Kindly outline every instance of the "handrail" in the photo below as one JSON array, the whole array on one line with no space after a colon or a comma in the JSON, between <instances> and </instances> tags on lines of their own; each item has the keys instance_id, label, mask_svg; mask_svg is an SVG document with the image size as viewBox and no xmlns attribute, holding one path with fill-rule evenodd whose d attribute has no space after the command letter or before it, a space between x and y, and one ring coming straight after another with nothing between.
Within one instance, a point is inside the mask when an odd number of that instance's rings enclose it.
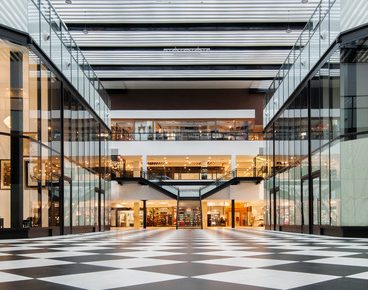
<instances>
[{"instance_id":1,"label":"handrail","mask_svg":"<svg viewBox=\"0 0 368 290\"><path fill-rule=\"evenodd\" d=\"M112 141L197 141L262 141L264 138L264 134L261 132L247 132L239 131L217 132L207 132L190 131L186 132L164 132L160 133L148 132L150 133L144 132L112 132Z\"/></svg>"},{"instance_id":2,"label":"handrail","mask_svg":"<svg viewBox=\"0 0 368 290\"><path fill-rule=\"evenodd\" d=\"M53 6L50 0L14 0L10 1L2 1L2 5L1 10L5 11L9 15L0 14L0 24L4 25L13 29L21 30L27 33L32 39L42 50L81 95L106 125L110 128L109 105L109 97L102 84L71 35L67 27ZM21 15L17 15L19 9Z\"/></svg>"},{"instance_id":3,"label":"handrail","mask_svg":"<svg viewBox=\"0 0 368 290\"><path fill-rule=\"evenodd\" d=\"M208 185L204 186L200 188L200 191L202 195L206 193L220 185L236 177L237 175L237 171L236 169L234 170L228 170L225 174ZM208 189L210 190L207 190Z\"/></svg>"},{"instance_id":4,"label":"handrail","mask_svg":"<svg viewBox=\"0 0 368 290\"><path fill-rule=\"evenodd\" d=\"M150 176L152 175L148 172L143 170L141 172L141 178L143 178L155 184L163 189L172 193L176 195L178 195L180 190L176 187L171 185L161 184L161 180L159 179L153 179L151 178L155 176Z\"/></svg>"},{"instance_id":5,"label":"handrail","mask_svg":"<svg viewBox=\"0 0 368 290\"><path fill-rule=\"evenodd\" d=\"M334 23L330 23L335 19L331 16L333 10L338 6L341 0L321 0L306 25L275 77L269 88L266 98L266 104L264 110L264 128L271 121L278 111L301 83L321 57L334 42L341 28Z\"/></svg>"}]
</instances>

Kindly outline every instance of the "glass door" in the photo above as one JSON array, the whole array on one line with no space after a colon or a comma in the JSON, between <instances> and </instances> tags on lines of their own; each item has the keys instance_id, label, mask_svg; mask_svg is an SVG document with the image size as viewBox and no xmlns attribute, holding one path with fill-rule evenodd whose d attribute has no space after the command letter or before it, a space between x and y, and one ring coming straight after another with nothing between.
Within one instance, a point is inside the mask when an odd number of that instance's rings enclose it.
<instances>
[{"instance_id":1,"label":"glass door","mask_svg":"<svg viewBox=\"0 0 368 290\"><path fill-rule=\"evenodd\" d=\"M64 228L71 228L71 201L72 191L71 182L66 180L64 180Z\"/></svg>"},{"instance_id":2,"label":"glass door","mask_svg":"<svg viewBox=\"0 0 368 290\"><path fill-rule=\"evenodd\" d=\"M309 189L308 178L304 178L306 179L302 179L302 225L309 225Z\"/></svg>"},{"instance_id":3,"label":"glass door","mask_svg":"<svg viewBox=\"0 0 368 290\"><path fill-rule=\"evenodd\" d=\"M320 176L313 178L313 224L316 225L321 225L321 200L320 181Z\"/></svg>"},{"instance_id":4,"label":"glass door","mask_svg":"<svg viewBox=\"0 0 368 290\"><path fill-rule=\"evenodd\" d=\"M199 201L179 201L178 212L178 218L177 224L178 222L178 228L200 228L201 226L201 213Z\"/></svg>"},{"instance_id":5,"label":"glass door","mask_svg":"<svg viewBox=\"0 0 368 290\"><path fill-rule=\"evenodd\" d=\"M274 188L276 189L271 189L270 192L270 223L271 229L277 230L276 229L276 227L279 223L280 215L279 217L280 210L279 212L280 200L279 194L280 192L279 187Z\"/></svg>"}]
</instances>

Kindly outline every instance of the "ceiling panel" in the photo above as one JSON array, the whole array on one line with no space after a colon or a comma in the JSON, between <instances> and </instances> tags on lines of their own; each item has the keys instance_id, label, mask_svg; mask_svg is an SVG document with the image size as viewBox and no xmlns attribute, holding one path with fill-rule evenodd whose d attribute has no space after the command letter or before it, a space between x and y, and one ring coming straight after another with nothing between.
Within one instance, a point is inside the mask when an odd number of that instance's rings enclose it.
<instances>
[{"instance_id":1,"label":"ceiling panel","mask_svg":"<svg viewBox=\"0 0 368 290\"><path fill-rule=\"evenodd\" d=\"M261 46L293 46L301 31L294 31L286 34L286 29L279 31L248 31L89 31L88 35L80 31L72 31L72 35L80 47L84 47L88 46L119 47L163 47L161 46L174 47L190 46L194 47L219 46L223 47L236 46L242 47Z\"/></svg>"},{"instance_id":2,"label":"ceiling panel","mask_svg":"<svg viewBox=\"0 0 368 290\"><path fill-rule=\"evenodd\" d=\"M106 89L157 89L241 89L260 88L267 89L271 83L271 81L262 81L263 83L259 81L233 81L231 80L227 81L223 80L207 81L189 81L191 80L183 81L131 81L103 81L103 84Z\"/></svg>"},{"instance_id":3,"label":"ceiling panel","mask_svg":"<svg viewBox=\"0 0 368 290\"><path fill-rule=\"evenodd\" d=\"M73 4L69 5L63 0L52 0L52 2L65 22L82 23L86 22L91 23L203 23L258 22L284 22L288 19L298 22L307 20L312 13L319 1L320 0L309 0L308 3L302 4L300 0L161 0L92 0L73 0Z\"/></svg>"},{"instance_id":4,"label":"ceiling panel","mask_svg":"<svg viewBox=\"0 0 368 290\"><path fill-rule=\"evenodd\" d=\"M195 64L199 65L210 64L216 65L217 64L282 64L290 51L284 50L242 50L232 51L232 50L200 52L166 52L162 50L160 51L110 51L102 50L100 51L85 51L84 54L91 65L114 65L118 64L133 65L139 64L146 65L182 65Z\"/></svg>"},{"instance_id":5,"label":"ceiling panel","mask_svg":"<svg viewBox=\"0 0 368 290\"><path fill-rule=\"evenodd\" d=\"M158 79L163 78L209 78L252 78L273 78L276 74L278 70L153 70L155 71L149 70L97 70L96 73L99 78L115 78L119 79L142 78Z\"/></svg>"},{"instance_id":6,"label":"ceiling panel","mask_svg":"<svg viewBox=\"0 0 368 290\"><path fill-rule=\"evenodd\" d=\"M298 37L320 0L309 0L307 4L299 0L72 0L72 4L66 4L64 0L51 0L64 22L72 28L71 32L76 42L82 49L86 58L94 67L98 76L102 78L107 89L168 88L233 88L266 89L278 71L274 68L281 66ZM183 52L181 48L199 48L208 50L197 52ZM167 52L166 48L180 50ZM290 24L291 31L286 31Z\"/></svg>"}]
</instances>

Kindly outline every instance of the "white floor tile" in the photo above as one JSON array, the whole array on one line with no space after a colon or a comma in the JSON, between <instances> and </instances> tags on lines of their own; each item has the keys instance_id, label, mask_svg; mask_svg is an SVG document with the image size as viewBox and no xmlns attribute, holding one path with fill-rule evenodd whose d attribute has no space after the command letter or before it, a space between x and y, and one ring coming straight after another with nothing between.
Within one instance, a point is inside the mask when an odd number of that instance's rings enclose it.
<instances>
[{"instance_id":1,"label":"white floor tile","mask_svg":"<svg viewBox=\"0 0 368 290\"><path fill-rule=\"evenodd\" d=\"M345 257L332 257L334 258L329 258L319 259L307 261L307 262L312 263L331 264L336 265L351 266L368 267L368 259L361 258Z\"/></svg>"},{"instance_id":2,"label":"white floor tile","mask_svg":"<svg viewBox=\"0 0 368 290\"><path fill-rule=\"evenodd\" d=\"M155 266L168 265L172 264L187 263L182 261L165 260L161 259L141 258L134 258L130 259L112 260L89 262L82 263L85 264L106 267L111 267L115 268L126 269L144 267Z\"/></svg>"},{"instance_id":3,"label":"white floor tile","mask_svg":"<svg viewBox=\"0 0 368 290\"><path fill-rule=\"evenodd\" d=\"M232 251L245 250L254 249L254 247L242 246L231 246L217 245L214 245L210 246L195 246L195 248L200 249L209 249L223 251L221 250Z\"/></svg>"},{"instance_id":4,"label":"white floor tile","mask_svg":"<svg viewBox=\"0 0 368 290\"><path fill-rule=\"evenodd\" d=\"M23 259L21 260L1 261L0 262L0 270L19 269L24 268L43 267L50 266L61 265L74 264L71 262L62 261L47 259Z\"/></svg>"},{"instance_id":5,"label":"white floor tile","mask_svg":"<svg viewBox=\"0 0 368 290\"><path fill-rule=\"evenodd\" d=\"M227 258L223 259L214 259L208 260L191 262L194 263L199 263L226 266L232 266L250 268L266 267L271 266L288 264L297 263L297 261L280 260L272 259L247 258Z\"/></svg>"},{"instance_id":6,"label":"white floor tile","mask_svg":"<svg viewBox=\"0 0 368 290\"><path fill-rule=\"evenodd\" d=\"M305 251L314 250L320 250L325 249L328 247L323 247L305 246L272 246L268 248L274 249L285 250L291 250L300 251L307 250Z\"/></svg>"},{"instance_id":7,"label":"white floor tile","mask_svg":"<svg viewBox=\"0 0 368 290\"><path fill-rule=\"evenodd\" d=\"M303 255L317 256L324 257L334 257L347 256L356 254L360 254L356 252L331 251L313 250L305 250L303 251L299 251L283 252L280 254L284 254Z\"/></svg>"},{"instance_id":8,"label":"white floor tile","mask_svg":"<svg viewBox=\"0 0 368 290\"><path fill-rule=\"evenodd\" d=\"M131 250L148 251L161 251L181 249L185 247L166 246L151 245L153 246L148 246L130 247L122 247L122 249L127 250Z\"/></svg>"},{"instance_id":9,"label":"white floor tile","mask_svg":"<svg viewBox=\"0 0 368 290\"><path fill-rule=\"evenodd\" d=\"M108 254L106 255L122 256L138 258L159 257L164 256L178 255L181 255L185 253L174 252L156 251L133 251L131 252L121 252Z\"/></svg>"},{"instance_id":10,"label":"white floor tile","mask_svg":"<svg viewBox=\"0 0 368 290\"><path fill-rule=\"evenodd\" d=\"M33 279L28 277L12 274L6 273L4 272L0 272L0 283L8 282L12 282L19 281L28 280ZM0 284L0 288L1 290L1 286Z\"/></svg>"},{"instance_id":11,"label":"white floor tile","mask_svg":"<svg viewBox=\"0 0 368 290\"><path fill-rule=\"evenodd\" d=\"M205 275L193 277L196 278L231 283L261 287L268 287L274 289L287 289L299 287L335 279L340 277L334 276L304 273L259 269L245 269L241 270Z\"/></svg>"},{"instance_id":12,"label":"white floor tile","mask_svg":"<svg viewBox=\"0 0 368 290\"><path fill-rule=\"evenodd\" d=\"M225 251L220 251L202 252L197 252L194 254L207 255L218 256L237 257L249 256L253 256L269 254L271 253L263 252L245 251L229 251L223 250Z\"/></svg>"},{"instance_id":13,"label":"white floor tile","mask_svg":"<svg viewBox=\"0 0 368 290\"><path fill-rule=\"evenodd\" d=\"M67 247L51 248L52 250L67 251L77 252L80 251L87 251L102 250L106 250L113 249L112 247L96 246L90 246L86 245L88 246L73 246Z\"/></svg>"},{"instance_id":14,"label":"white floor tile","mask_svg":"<svg viewBox=\"0 0 368 290\"><path fill-rule=\"evenodd\" d=\"M184 278L183 276L171 275L147 272L140 271L127 269L120 269L118 270L104 271L82 274L58 276L39 279L41 280L69 286L92 290L108 289L112 288L123 287L152 283L172 280Z\"/></svg>"},{"instance_id":15,"label":"white floor tile","mask_svg":"<svg viewBox=\"0 0 368 290\"><path fill-rule=\"evenodd\" d=\"M67 257L81 256L96 255L96 253L86 252L81 252L63 251L58 251L54 252L44 252L28 254L22 254L17 256L22 256L31 258L46 259L58 258Z\"/></svg>"},{"instance_id":16,"label":"white floor tile","mask_svg":"<svg viewBox=\"0 0 368 290\"><path fill-rule=\"evenodd\" d=\"M11 247L4 247L0 248L0 253L3 252L22 251L31 250L39 250L40 248L29 246L30 247L26 246L13 246Z\"/></svg>"},{"instance_id":17,"label":"white floor tile","mask_svg":"<svg viewBox=\"0 0 368 290\"><path fill-rule=\"evenodd\" d=\"M362 272L364 273L360 273L349 276L346 277L350 278L363 279L368 280L368 272Z\"/></svg>"}]
</instances>

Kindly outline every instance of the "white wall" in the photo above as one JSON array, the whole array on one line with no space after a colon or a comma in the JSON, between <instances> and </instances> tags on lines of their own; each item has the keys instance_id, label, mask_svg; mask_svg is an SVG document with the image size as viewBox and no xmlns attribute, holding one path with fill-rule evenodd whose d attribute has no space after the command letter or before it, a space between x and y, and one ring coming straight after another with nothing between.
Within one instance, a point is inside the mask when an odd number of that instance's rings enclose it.
<instances>
[{"instance_id":1,"label":"white wall","mask_svg":"<svg viewBox=\"0 0 368 290\"><path fill-rule=\"evenodd\" d=\"M359 26L368 23L368 0L339 0L341 4L341 30L342 32Z\"/></svg>"},{"instance_id":2,"label":"white wall","mask_svg":"<svg viewBox=\"0 0 368 290\"><path fill-rule=\"evenodd\" d=\"M174 200L161 193L145 185L141 185L136 182L126 182L122 185L120 185L116 182L112 182L112 202L117 201L144 200ZM228 187L213 195L205 200L229 200L233 199L241 201L253 201L264 200L264 187L263 182L258 184L245 182L242 182L237 185L233 185Z\"/></svg>"},{"instance_id":3,"label":"white wall","mask_svg":"<svg viewBox=\"0 0 368 290\"><path fill-rule=\"evenodd\" d=\"M113 141L111 145L111 149L118 149L118 154L131 156L150 155L193 155L248 155L255 156L259 154L259 148L264 147L264 141L125 141Z\"/></svg>"},{"instance_id":4,"label":"white wall","mask_svg":"<svg viewBox=\"0 0 368 290\"><path fill-rule=\"evenodd\" d=\"M205 200L221 200L223 199L228 200L235 199L233 200L249 201L253 201L264 200L264 187L263 182L258 184L245 182L242 182L236 185L232 185L212 195Z\"/></svg>"},{"instance_id":5,"label":"white wall","mask_svg":"<svg viewBox=\"0 0 368 290\"><path fill-rule=\"evenodd\" d=\"M341 142L341 221L341 226L368 226L368 154L367 150L368 146L368 139L364 138L350 141Z\"/></svg>"},{"instance_id":6,"label":"white wall","mask_svg":"<svg viewBox=\"0 0 368 290\"><path fill-rule=\"evenodd\" d=\"M152 188L146 185L141 185L136 182L124 182L123 185L120 185L116 182L112 182L111 197L111 202L118 201L141 200L164 200L168 199L173 200L168 197L164 194L159 192Z\"/></svg>"}]
</instances>

